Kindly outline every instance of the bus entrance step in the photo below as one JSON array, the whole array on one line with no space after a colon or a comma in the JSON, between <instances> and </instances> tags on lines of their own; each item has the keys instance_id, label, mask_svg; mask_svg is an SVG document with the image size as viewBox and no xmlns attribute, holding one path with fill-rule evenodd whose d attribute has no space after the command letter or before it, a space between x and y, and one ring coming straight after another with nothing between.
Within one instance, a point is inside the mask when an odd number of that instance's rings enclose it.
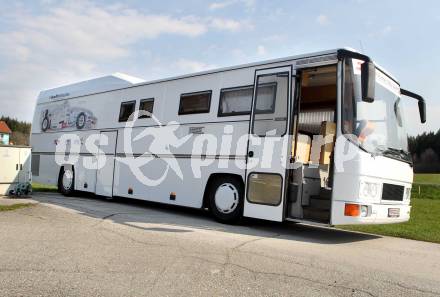
<instances>
[{"instance_id":1,"label":"bus entrance step","mask_svg":"<svg viewBox=\"0 0 440 297\"><path fill-rule=\"evenodd\" d=\"M325 210L329 211L331 207L331 200L325 199L320 198L322 197L316 196L312 196L310 199L310 208L313 208L321 210Z\"/></svg>"},{"instance_id":2,"label":"bus entrance step","mask_svg":"<svg viewBox=\"0 0 440 297\"><path fill-rule=\"evenodd\" d=\"M324 210L310 207L304 207L303 210L303 215L304 219L305 219L327 223L330 221L330 213L328 210Z\"/></svg>"},{"instance_id":3,"label":"bus entrance step","mask_svg":"<svg viewBox=\"0 0 440 297\"><path fill-rule=\"evenodd\" d=\"M320 199L324 199L331 200L332 193L332 189L322 188L321 187L319 195Z\"/></svg>"}]
</instances>

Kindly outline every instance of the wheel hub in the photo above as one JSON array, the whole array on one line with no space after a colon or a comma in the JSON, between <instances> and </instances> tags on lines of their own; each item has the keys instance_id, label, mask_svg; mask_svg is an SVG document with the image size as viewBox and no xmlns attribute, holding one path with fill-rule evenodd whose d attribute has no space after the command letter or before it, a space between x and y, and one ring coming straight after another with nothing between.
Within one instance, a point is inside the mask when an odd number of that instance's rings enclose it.
<instances>
[{"instance_id":1,"label":"wheel hub","mask_svg":"<svg viewBox=\"0 0 440 297\"><path fill-rule=\"evenodd\" d=\"M224 183L217 188L215 195L215 203L216 207L221 213L225 213L225 214L233 212L236 209L238 205L239 199L239 195L238 191L234 185L230 183Z\"/></svg>"},{"instance_id":2,"label":"wheel hub","mask_svg":"<svg viewBox=\"0 0 440 297\"><path fill-rule=\"evenodd\" d=\"M62 184L65 190L66 189L70 189L71 185L72 187L73 178L73 174L71 170L65 170L63 176L62 180Z\"/></svg>"},{"instance_id":3,"label":"wheel hub","mask_svg":"<svg viewBox=\"0 0 440 297\"><path fill-rule=\"evenodd\" d=\"M85 120L84 116L81 116L78 121L79 125L79 126L83 126L85 122Z\"/></svg>"}]
</instances>

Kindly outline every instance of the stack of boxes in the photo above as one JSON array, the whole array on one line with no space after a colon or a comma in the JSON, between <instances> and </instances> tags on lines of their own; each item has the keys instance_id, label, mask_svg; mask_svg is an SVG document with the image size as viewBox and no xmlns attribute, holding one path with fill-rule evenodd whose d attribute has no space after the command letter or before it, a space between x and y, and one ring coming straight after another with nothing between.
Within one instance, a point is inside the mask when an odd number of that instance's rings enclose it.
<instances>
[{"instance_id":1,"label":"stack of boxes","mask_svg":"<svg viewBox=\"0 0 440 297\"><path fill-rule=\"evenodd\" d=\"M313 140L310 136L298 133L296 148L296 162L308 165L308 169L315 168L315 171L319 171L319 178L321 181L321 187L328 187L330 166L331 159L330 159L334 149L336 130L336 124L333 122L325 121L321 123L320 135L314 135ZM292 155L295 155L294 151L295 149L295 143L293 143L292 151ZM313 175L318 177L318 172Z\"/></svg>"},{"instance_id":2,"label":"stack of boxes","mask_svg":"<svg viewBox=\"0 0 440 297\"><path fill-rule=\"evenodd\" d=\"M305 164L326 165L330 165L330 157L332 154L334 148L336 129L336 124L332 122L325 121L321 123L320 135L314 135L313 139L309 136L304 134L298 133L296 149L296 161ZM294 151L295 149L295 143L293 143L292 150L292 155L295 155Z\"/></svg>"}]
</instances>

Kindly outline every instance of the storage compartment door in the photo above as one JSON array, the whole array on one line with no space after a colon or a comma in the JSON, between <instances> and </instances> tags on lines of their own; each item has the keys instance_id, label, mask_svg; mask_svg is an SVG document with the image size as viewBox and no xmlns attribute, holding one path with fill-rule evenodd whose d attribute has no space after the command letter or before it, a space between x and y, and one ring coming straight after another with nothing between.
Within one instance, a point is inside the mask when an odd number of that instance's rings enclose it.
<instances>
[{"instance_id":1,"label":"storage compartment door","mask_svg":"<svg viewBox=\"0 0 440 297\"><path fill-rule=\"evenodd\" d=\"M106 132L101 132L101 136L98 155L96 185L95 194L104 196L111 197L113 196L113 187L114 171L115 157L117 141L118 131L104 131Z\"/></svg>"}]
</instances>

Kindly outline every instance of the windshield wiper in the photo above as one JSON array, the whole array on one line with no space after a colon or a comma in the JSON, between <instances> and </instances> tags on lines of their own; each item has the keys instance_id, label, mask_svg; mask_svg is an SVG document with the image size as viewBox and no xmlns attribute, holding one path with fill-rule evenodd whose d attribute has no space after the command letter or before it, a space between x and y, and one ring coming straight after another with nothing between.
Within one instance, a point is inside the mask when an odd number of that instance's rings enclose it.
<instances>
[{"instance_id":1,"label":"windshield wiper","mask_svg":"<svg viewBox=\"0 0 440 297\"><path fill-rule=\"evenodd\" d=\"M402 149L397 149L388 147L387 149L382 151L382 154L396 157L405 161L412 164L411 156L410 153Z\"/></svg>"},{"instance_id":2,"label":"windshield wiper","mask_svg":"<svg viewBox=\"0 0 440 297\"><path fill-rule=\"evenodd\" d=\"M376 147L375 151L371 155L376 156L380 155L385 156L404 161L412 165L412 161L410 153L402 149L390 148L392 147L378 146L380 147Z\"/></svg>"}]
</instances>

